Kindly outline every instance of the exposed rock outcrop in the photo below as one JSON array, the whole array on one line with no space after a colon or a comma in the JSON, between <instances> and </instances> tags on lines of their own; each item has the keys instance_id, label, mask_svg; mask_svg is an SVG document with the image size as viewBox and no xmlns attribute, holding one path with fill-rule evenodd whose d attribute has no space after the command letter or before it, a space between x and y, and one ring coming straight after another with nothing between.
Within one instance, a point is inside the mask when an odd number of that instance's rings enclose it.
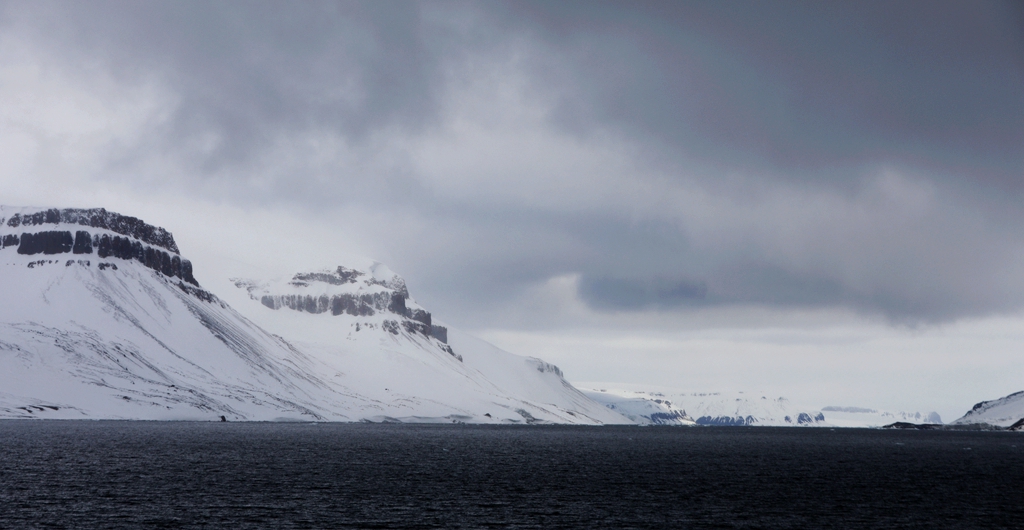
<instances>
[{"instance_id":1,"label":"exposed rock outcrop","mask_svg":"<svg viewBox=\"0 0 1024 530\"><path fill-rule=\"evenodd\" d=\"M755 425L758 421L752 416L745 416L747 417L719 416L715 417L709 416L701 416L694 421L699 425L737 426Z\"/></svg>"},{"instance_id":2,"label":"exposed rock outcrop","mask_svg":"<svg viewBox=\"0 0 1024 530\"><path fill-rule=\"evenodd\" d=\"M243 279L232 279L236 286L247 290L251 298L259 300L262 305L275 310L285 308L313 314L329 313L334 316L347 315L359 317L367 317L377 315L393 315L398 318L388 318L379 325L388 332L397 334L403 331L437 339L440 343L447 344L448 328L434 324L431 313L411 302L405 280L389 271L385 273L382 266L376 264L368 270L360 270L339 266L332 269L294 274L289 281L266 283Z\"/></svg>"},{"instance_id":3,"label":"exposed rock outcrop","mask_svg":"<svg viewBox=\"0 0 1024 530\"><path fill-rule=\"evenodd\" d=\"M657 425L678 425L694 421L686 413L685 411L676 410L672 410L667 412L659 412L651 413L649 416L651 423Z\"/></svg>"},{"instance_id":4,"label":"exposed rock outcrop","mask_svg":"<svg viewBox=\"0 0 1024 530\"><path fill-rule=\"evenodd\" d=\"M539 359L534 358L530 358L530 362L532 362L537 370L542 373L553 373L560 377L564 377L562 372L556 365L548 363Z\"/></svg>"},{"instance_id":5,"label":"exposed rock outcrop","mask_svg":"<svg viewBox=\"0 0 1024 530\"><path fill-rule=\"evenodd\" d=\"M99 258L114 257L127 260L134 260L169 277L179 278L194 285L199 286L193 275L191 263L178 255L169 253L162 249L142 244L140 241L118 236L111 237L107 234L91 236L87 231L77 231L74 236L68 231L42 231L34 233L23 233L17 238L19 242L17 252L26 255L44 254L49 255L68 253L79 254L92 254L95 247ZM15 238L4 237L4 242L13 241Z\"/></svg>"},{"instance_id":6,"label":"exposed rock outcrop","mask_svg":"<svg viewBox=\"0 0 1024 530\"><path fill-rule=\"evenodd\" d=\"M448 343L448 331L446 327L437 325L431 325L431 335L438 339L443 343Z\"/></svg>"},{"instance_id":7,"label":"exposed rock outcrop","mask_svg":"<svg viewBox=\"0 0 1024 530\"><path fill-rule=\"evenodd\" d=\"M41 253L48 255L67 253L72 252L74 240L70 232L66 231L45 231L34 233L25 233L21 234L19 246L17 250L18 254L32 255Z\"/></svg>"},{"instance_id":8,"label":"exposed rock outcrop","mask_svg":"<svg viewBox=\"0 0 1024 530\"><path fill-rule=\"evenodd\" d=\"M98 228L103 228L141 241L174 253L180 253L171 233L164 229L148 224L138 218L126 216L103 209L78 209L74 208L60 209L53 208L29 214L16 213L6 220L6 224L10 227L27 226L36 226L46 224L73 224Z\"/></svg>"},{"instance_id":9,"label":"exposed rock outcrop","mask_svg":"<svg viewBox=\"0 0 1024 530\"><path fill-rule=\"evenodd\" d=\"M824 415L820 412L813 417L809 414L804 412L800 412L796 418L795 423L799 425L805 425L824 421L825 419ZM793 423L794 421L791 416L785 416L784 420L788 423Z\"/></svg>"},{"instance_id":10,"label":"exposed rock outcrop","mask_svg":"<svg viewBox=\"0 0 1024 530\"><path fill-rule=\"evenodd\" d=\"M164 229L149 225L137 218L125 216L102 209L49 209L30 213L16 213L5 219L0 219L0 224L10 228L22 228L21 234L8 233L0 237L0 249L17 246L17 253L24 255L55 255L69 253L79 255L97 254L100 259L110 257L136 261L171 278L177 278L193 285L199 286L193 275L192 263L180 256L172 235ZM28 231L29 227L43 226L49 224L57 225L66 224L94 227L104 230L92 232L87 230L46 230ZM110 231L120 235L97 232Z\"/></svg>"},{"instance_id":11,"label":"exposed rock outcrop","mask_svg":"<svg viewBox=\"0 0 1024 530\"><path fill-rule=\"evenodd\" d=\"M259 301L265 306L272 309L279 309L286 307L294 310L317 314L328 312L335 316L345 314L356 316L369 316L381 312L391 312L404 315L404 299L389 292L382 292L369 294L354 294L322 295L318 296L290 294L282 295L263 295ZM396 297L401 301L396 303Z\"/></svg>"}]
</instances>

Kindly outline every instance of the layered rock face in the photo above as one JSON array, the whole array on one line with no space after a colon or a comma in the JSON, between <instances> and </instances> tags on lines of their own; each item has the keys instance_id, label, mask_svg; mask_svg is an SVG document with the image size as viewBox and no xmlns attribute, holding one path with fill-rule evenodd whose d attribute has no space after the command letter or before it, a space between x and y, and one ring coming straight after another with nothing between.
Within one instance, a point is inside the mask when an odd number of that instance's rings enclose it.
<instances>
[{"instance_id":1,"label":"layered rock face","mask_svg":"<svg viewBox=\"0 0 1024 530\"><path fill-rule=\"evenodd\" d=\"M247 289L251 298L258 300L266 307L277 310L284 308L315 314L329 313L335 316L346 315L359 317L384 316L382 328L397 335L400 330L434 338L447 344L447 328L433 323L431 314L411 300L404 280L377 263L371 269L365 271L339 266L333 269L296 274L284 285L239 279L233 280L236 286Z\"/></svg>"},{"instance_id":2,"label":"layered rock face","mask_svg":"<svg viewBox=\"0 0 1024 530\"><path fill-rule=\"evenodd\" d=\"M138 218L125 216L102 209L48 209L37 211L18 211L6 218L0 218L0 224L7 233L0 236L0 249L17 246L17 253L24 255L55 255L64 254L89 255L94 253L101 259L110 257L136 261L168 277L177 278L196 286L197 282L193 276L192 264L180 256L172 235L164 229L147 224ZM90 227L94 230L31 230L45 225L74 225Z\"/></svg>"},{"instance_id":3,"label":"layered rock face","mask_svg":"<svg viewBox=\"0 0 1024 530\"><path fill-rule=\"evenodd\" d=\"M706 415L698 417L695 421L698 425L713 425L736 426L757 425L759 420L752 415L742 416L725 416L727 415L715 416ZM819 412L813 415L805 412L801 412L794 417L786 414L783 418L784 424L797 425L811 425L826 421L823 413Z\"/></svg>"},{"instance_id":4,"label":"layered rock face","mask_svg":"<svg viewBox=\"0 0 1024 530\"><path fill-rule=\"evenodd\" d=\"M156 246L174 253L180 253L171 234L163 228L152 226L135 217L126 216L113 212L109 212L102 208L96 209L57 209L53 208L29 213L23 212L18 212L5 219L0 219L0 223L6 222L7 226L15 228L22 226L36 226L48 224L69 224L101 228L139 240L144 243Z\"/></svg>"}]
</instances>

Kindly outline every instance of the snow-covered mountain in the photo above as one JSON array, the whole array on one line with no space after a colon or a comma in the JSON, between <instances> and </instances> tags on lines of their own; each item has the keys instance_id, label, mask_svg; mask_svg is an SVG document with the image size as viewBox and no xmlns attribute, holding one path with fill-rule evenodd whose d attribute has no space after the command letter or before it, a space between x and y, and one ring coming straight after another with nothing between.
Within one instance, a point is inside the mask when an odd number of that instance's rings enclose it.
<instances>
[{"instance_id":1,"label":"snow-covered mountain","mask_svg":"<svg viewBox=\"0 0 1024 530\"><path fill-rule=\"evenodd\" d=\"M539 359L516 356L457 330L436 323L431 313L411 298L404 280L379 262L366 262L321 269L270 280L243 278L232 278L235 294L224 293L239 310L262 327L281 336L328 368L332 383L350 394L373 396L379 401L375 409L366 411L366 417L376 420L424 421L428 418L448 417L466 421L514 420L527 422L548 421L571 423L629 423L626 419L594 402L567 382L558 368Z\"/></svg>"},{"instance_id":2,"label":"snow-covered mountain","mask_svg":"<svg viewBox=\"0 0 1024 530\"><path fill-rule=\"evenodd\" d=\"M539 360L511 355L477 339L432 323L431 315L412 301L402 280L382 266L373 264L365 269L341 267L293 276L285 282L236 281L248 313L258 316L258 324L198 284L169 231L102 209L49 209L0 207L0 287L5 303L0 306L0 417L187 419L272 420L276 419L507 422L623 423L629 421L586 397L566 382L558 369Z\"/></svg>"},{"instance_id":3,"label":"snow-covered mountain","mask_svg":"<svg viewBox=\"0 0 1024 530\"><path fill-rule=\"evenodd\" d=\"M998 399L978 403L962 417L951 423L955 425L980 424L987 424L1002 427L1012 427L1016 430L1024 430L1024 391L1020 391Z\"/></svg>"},{"instance_id":4,"label":"snow-covered mountain","mask_svg":"<svg viewBox=\"0 0 1024 530\"><path fill-rule=\"evenodd\" d=\"M828 425L821 411L796 406L784 397L771 397L759 393L685 392L674 390L662 390L658 391L614 388L609 385L592 385L580 387L582 391L590 397L640 424L755 426L823 426Z\"/></svg>"}]
</instances>

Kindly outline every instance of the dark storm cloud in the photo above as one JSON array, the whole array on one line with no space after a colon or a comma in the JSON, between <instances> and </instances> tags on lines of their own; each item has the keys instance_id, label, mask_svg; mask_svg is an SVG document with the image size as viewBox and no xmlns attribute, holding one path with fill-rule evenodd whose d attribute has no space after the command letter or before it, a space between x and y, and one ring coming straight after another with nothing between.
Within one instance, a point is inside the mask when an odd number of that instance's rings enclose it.
<instances>
[{"instance_id":1,"label":"dark storm cloud","mask_svg":"<svg viewBox=\"0 0 1024 530\"><path fill-rule=\"evenodd\" d=\"M325 219L343 205L357 205L377 216L366 226L403 270L451 311L472 314L482 304L502 304L526 287L559 275L578 274L580 299L599 310L673 309L730 304L762 304L774 307L843 306L900 319L944 319L1018 309L1024 304L1024 281L1016 281L1024 224L1018 202L1024 194L1024 12L1020 2L487 2L367 2L128 2L3 4L1 24L63 60L66 70L101 68L127 84L152 82L171 95L175 102L168 116L114 156L110 174L137 175L151 157L174 167L181 188L200 188L243 206L275 204ZM483 82L491 76L521 83L524 106L543 109L543 134L566 135L585 145L606 134L623 140L652 199L632 199L613 184L633 178L631 174L603 177L548 160L524 161L519 176L483 168L454 195L429 180L400 147L442 134L473 96L512 116L526 114ZM608 189L585 206L539 206L530 200L552 196L548 204L572 203L585 189ZM569 173L582 185L551 193L545 182ZM320 144L349 154L318 162ZM468 144L449 157L466 159L477 146ZM501 120L485 115L470 118L497 128ZM211 180L224 184L215 193L199 186ZM708 194L705 202L685 199L689 192ZM511 187L487 186L504 178L515 181ZM878 177L883 170L899 171L899 177Z\"/></svg>"},{"instance_id":2,"label":"dark storm cloud","mask_svg":"<svg viewBox=\"0 0 1024 530\"><path fill-rule=\"evenodd\" d=\"M647 281L609 278L587 278L581 280L578 288L580 296L587 303L600 309L624 310L664 309L677 307L686 304L695 305L705 299L707 292L706 284L686 281L659 279Z\"/></svg>"},{"instance_id":3,"label":"dark storm cloud","mask_svg":"<svg viewBox=\"0 0 1024 530\"><path fill-rule=\"evenodd\" d=\"M562 96L555 116L562 125L583 135L594 126L614 126L654 146L652 156L668 163L696 160L727 171L751 171L763 180L782 179L852 197L864 190L864 168L889 165L916 171L941 189L977 198L947 205L955 210L978 207L1002 222L1020 226L1019 209L1003 201L1024 196L1024 4L1008 2L966 3L932 2L792 3L755 4L735 2L691 3L533 3L515 12L548 52L567 59L538 65L539 74ZM801 270L763 258L753 241L750 248L715 248L713 256L697 256L682 244L673 257L661 262L660 252L618 252L619 256L644 256L666 266L676 265L707 290L687 304L757 303L773 306L847 306L897 319L941 319L1020 307L1018 287L981 285L977 275L1004 276L1010 258L1001 247L1019 245L1019 238L999 239L994 230L974 234L991 247L939 237L931 255L904 256L905 250L942 223L908 235L904 248L868 249L852 257L875 269L876 284L859 285L833 270ZM595 307L626 309L669 305L659 301L659 293L671 293L671 287L657 287L656 270L609 277L610 270L584 270L579 294ZM970 266L933 278L950 245L979 246ZM881 280L915 270L935 285L909 287L918 277L902 283ZM609 248L626 249L636 240L636 233L608 244ZM807 255L829 252L808 245ZM886 233L868 235L884 241Z\"/></svg>"},{"instance_id":4,"label":"dark storm cloud","mask_svg":"<svg viewBox=\"0 0 1024 530\"><path fill-rule=\"evenodd\" d=\"M660 157L672 152L694 155L716 165L774 169L779 174L825 179L839 169L882 161L931 166L944 171L969 171L975 179L993 179L1016 190L1021 180L1024 137L1024 7L1014 2L871 2L847 3L782 2L771 5L728 2L535 2L496 4L377 2L305 2L296 4L203 2L54 4L25 16L70 52L102 57L129 75L158 72L183 100L172 128L177 137L215 131L223 141L213 158L241 159L260 149L281 128L324 127L355 139L390 126L419 128L436 120L439 93L444 90L444 72L472 54L508 50L508 43L525 36L532 49L533 83L559 101L553 118L580 131L611 125L658 144ZM463 24L448 20L466 13Z\"/></svg>"},{"instance_id":5,"label":"dark storm cloud","mask_svg":"<svg viewBox=\"0 0 1024 530\"><path fill-rule=\"evenodd\" d=\"M660 142L662 146L704 156L712 163L776 169L785 174L820 179L840 168L881 161L900 162L971 174L1020 192L1024 133L1024 7L1018 2L868 2L846 3L778 2L770 4L728 2L533 3L516 14L532 22L530 30L556 53L572 58L551 68L571 70L548 75L564 92L560 115L566 124L583 129L594 123L610 123Z\"/></svg>"}]
</instances>

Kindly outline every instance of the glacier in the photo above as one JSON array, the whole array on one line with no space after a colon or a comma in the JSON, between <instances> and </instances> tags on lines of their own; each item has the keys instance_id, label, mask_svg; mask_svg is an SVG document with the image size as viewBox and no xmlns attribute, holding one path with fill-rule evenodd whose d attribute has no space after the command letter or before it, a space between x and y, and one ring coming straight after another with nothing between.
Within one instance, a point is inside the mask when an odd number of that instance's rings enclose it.
<instances>
[{"instance_id":1,"label":"glacier","mask_svg":"<svg viewBox=\"0 0 1024 530\"><path fill-rule=\"evenodd\" d=\"M839 427L883 427L897 422L906 423L938 425L944 424L938 412L932 411L927 413L902 411L894 411L880 410L866 407L844 406L827 406L821 409L827 416L829 423Z\"/></svg>"},{"instance_id":2,"label":"glacier","mask_svg":"<svg viewBox=\"0 0 1024 530\"><path fill-rule=\"evenodd\" d=\"M688 392L676 389L660 389L639 388L623 385L595 384L590 383L580 387L586 395L642 425L691 425L746 426L834 426L828 423L821 411L795 405L784 397L771 397L761 392Z\"/></svg>"},{"instance_id":3,"label":"glacier","mask_svg":"<svg viewBox=\"0 0 1024 530\"><path fill-rule=\"evenodd\" d=\"M596 402L569 384L557 368L540 360L511 354L472 336L439 324L410 297L403 279L377 262L298 273L282 280L235 279L226 300L197 283L190 261L181 256L171 233L135 218L99 209L20 208L0 206L0 288L5 301L0 308L0 418L119 419L235 421L356 421L588 424L631 423L627 418Z\"/></svg>"}]
</instances>

